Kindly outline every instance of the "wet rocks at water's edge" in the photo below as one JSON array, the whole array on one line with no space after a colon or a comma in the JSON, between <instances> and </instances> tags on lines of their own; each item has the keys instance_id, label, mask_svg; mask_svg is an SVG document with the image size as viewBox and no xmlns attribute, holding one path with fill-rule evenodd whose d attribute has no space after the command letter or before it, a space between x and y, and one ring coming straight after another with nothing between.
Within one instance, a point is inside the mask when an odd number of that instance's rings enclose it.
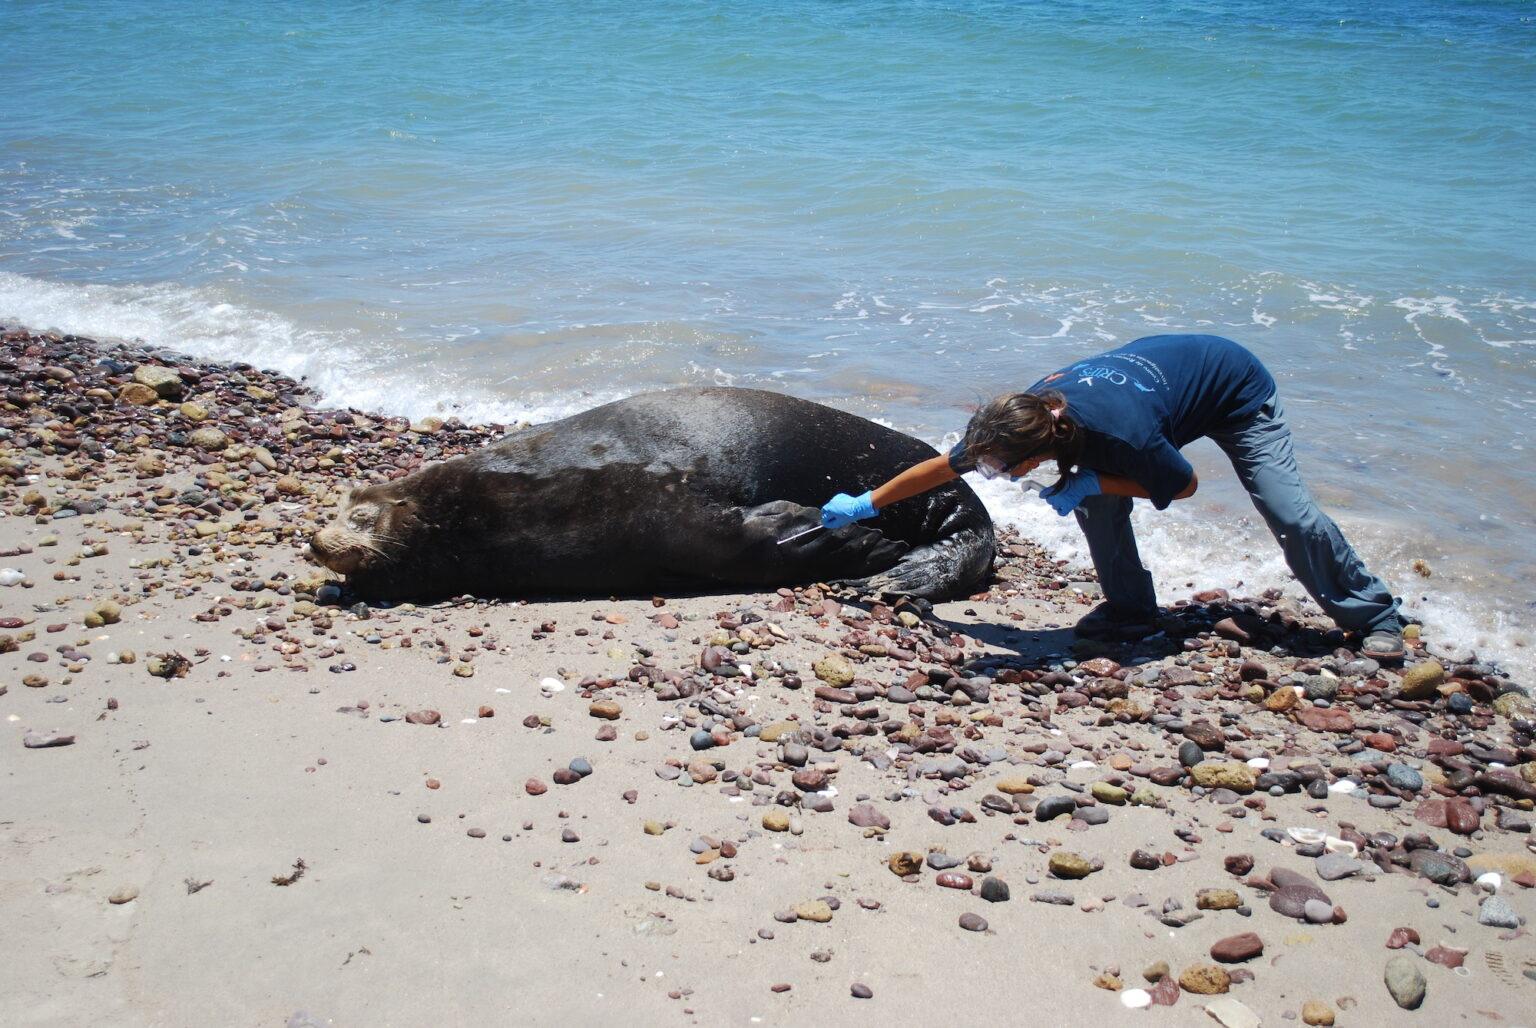
<instances>
[{"instance_id":1,"label":"wet rocks at water's edge","mask_svg":"<svg viewBox=\"0 0 1536 1028\"><path fill-rule=\"evenodd\" d=\"M136 570L135 590L76 591L54 616L21 601L45 570L37 551L2 556L22 576L0 590L0 704L26 714L12 741L17 760L66 762L96 743L91 725L18 704L83 686L106 672L159 689L209 682L222 672L215 651L108 652L76 636L135 622L137 606L194 580L210 589L194 619L228 628L270 681L347 692L323 708L333 722L421 752L470 732L561 740L558 760L507 760L505 825L434 802L466 787L437 770L399 817L421 838L443 838L444 851L542 845L538 858L564 876L549 895L563 903L597 903L579 862L635 862L655 878L631 883L645 903L724 911L753 875L783 897L753 924L755 945L839 950L832 934L886 931L892 909L932 911L928 933L987 959L1009 947L1032 947L1077 918L1101 932L1107 906L1130 907L1146 930L1113 940L1123 968L1063 968L1088 1001L1156 1006L1220 996L1266 1009L1306 988L1275 955L1297 945L1331 946L1404 896L1426 917L1381 931L1354 1017L1384 1023L1452 992L1451 967L1527 928L1536 895L1536 747L1530 702L1496 666L1446 656L1457 648L1414 637L1405 666L1381 666L1314 614L1272 591L1241 599L1216 591L1174 604L1146 641L1094 644L1063 631L1092 606L1074 571L1007 531L989 591L939 608L810 585L686 608L665 598L606 602L580 625L529 606L465 598L433 607L372 607L299 556L342 482L384 481L482 445L506 430L317 409L299 383L248 366L200 363L148 349L12 330L0 334L0 506L30 526L165 556ZM760 981L764 1003L787 1003L833 981L838 1003L870 1000L870 1011L900 992L833 956L807 961L817 978ZM1304 1024L1333 1024L1328 1002L1287 998ZM623 795L624 824L597 813L599 798ZM379 683L396 673L415 679L382 702ZM49 620L68 620L71 634L50 636ZM806 877L824 859L838 877Z\"/></svg>"}]
</instances>

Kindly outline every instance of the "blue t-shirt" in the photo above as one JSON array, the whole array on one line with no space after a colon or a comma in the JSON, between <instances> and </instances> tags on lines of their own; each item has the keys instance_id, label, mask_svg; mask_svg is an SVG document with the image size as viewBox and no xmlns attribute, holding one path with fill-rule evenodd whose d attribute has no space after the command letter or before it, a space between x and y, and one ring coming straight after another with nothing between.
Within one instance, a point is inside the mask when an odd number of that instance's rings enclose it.
<instances>
[{"instance_id":1,"label":"blue t-shirt","mask_svg":"<svg viewBox=\"0 0 1536 1028\"><path fill-rule=\"evenodd\" d=\"M1119 348L1078 362L1040 380L1026 391L1036 394L1054 389L1066 398L1066 413L1083 433L1082 467L1131 479L1146 488L1156 509L1164 509L1190 482L1194 470L1178 449L1192 441L1252 416L1277 391L1273 377L1254 355L1232 340L1210 335L1162 335L1141 338ZM963 442L951 454L951 465L961 472L975 466L963 453Z\"/></svg>"}]
</instances>

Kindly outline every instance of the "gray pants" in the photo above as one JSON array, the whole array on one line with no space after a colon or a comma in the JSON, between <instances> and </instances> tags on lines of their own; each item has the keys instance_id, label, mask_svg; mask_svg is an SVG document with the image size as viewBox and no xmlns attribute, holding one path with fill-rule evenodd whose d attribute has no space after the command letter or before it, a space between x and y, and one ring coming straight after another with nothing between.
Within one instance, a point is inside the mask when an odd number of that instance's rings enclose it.
<instances>
[{"instance_id":1,"label":"gray pants","mask_svg":"<svg viewBox=\"0 0 1536 1028\"><path fill-rule=\"evenodd\" d=\"M1400 603L1381 580L1368 571L1332 519L1320 510L1301 478L1278 396L1273 396L1257 413L1233 429L1211 433L1211 438L1227 453L1242 483L1280 545L1295 577L1340 628L1363 632L1398 623ZM1156 605L1152 577L1141 563L1130 521L1132 502L1128 497L1097 495L1084 500L1076 512L1106 599L1115 608L1132 615L1151 611Z\"/></svg>"}]
</instances>

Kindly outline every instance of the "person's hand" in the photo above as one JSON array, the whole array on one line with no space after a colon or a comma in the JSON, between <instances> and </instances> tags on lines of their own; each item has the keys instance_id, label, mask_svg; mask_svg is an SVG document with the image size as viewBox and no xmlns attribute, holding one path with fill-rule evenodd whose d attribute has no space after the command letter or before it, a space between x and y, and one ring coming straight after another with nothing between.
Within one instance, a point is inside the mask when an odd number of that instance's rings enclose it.
<instances>
[{"instance_id":1,"label":"person's hand","mask_svg":"<svg viewBox=\"0 0 1536 1028\"><path fill-rule=\"evenodd\" d=\"M1080 469L1064 477L1062 481L1043 490L1040 494L1060 516L1066 516L1076 509L1085 498L1102 493L1097 473L1090 469Z\"/></svg>"},{"instance_id":2,"label":"person's hand","mask_svg":"<svg viewBox=\"0 0 1536 1028\"><path fill-rule=\"evenodd\" d=\"M856 521L874 518L879 513L872 503L872 492L867 491L857 497L844 493L839 493L830 501L824 505L821 511L821 524L828 529L838 529Z\"/></svg>"}]
</instances>

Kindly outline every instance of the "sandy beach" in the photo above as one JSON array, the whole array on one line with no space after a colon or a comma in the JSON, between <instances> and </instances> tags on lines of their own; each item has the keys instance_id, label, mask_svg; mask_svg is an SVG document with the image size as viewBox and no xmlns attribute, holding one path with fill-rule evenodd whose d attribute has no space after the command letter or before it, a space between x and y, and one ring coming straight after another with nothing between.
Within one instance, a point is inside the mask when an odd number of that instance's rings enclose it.
<instances>
[{"instance_id":1,"label":"sandy beach","mask_svg":"<svg viewBox=\"0 0 1536 1028\"><path fill-rule=\"evenodd\" d=\"M7 326L0 345L0 885L0 1022L10 1025L433 1025L474 1023L915 1024L941 1020L1043 1024L1533 1024L1536 992L1533 706L1523 687L1490 665L1457 663L1458 640L1419 637L1402 669L1361 659L1313 612L1249 582L1243 593L1176 597L1159 635L1132 647L1084 643L1069 628L1095 601L1092 581L1006 534L989 591L930 612L859 601L813 583L766 593L369 606L346 594L303 551L346 485L393 476L481 445L502 431L317 408L300 384L264 371Z\"/></svg>"}]
</instances>

